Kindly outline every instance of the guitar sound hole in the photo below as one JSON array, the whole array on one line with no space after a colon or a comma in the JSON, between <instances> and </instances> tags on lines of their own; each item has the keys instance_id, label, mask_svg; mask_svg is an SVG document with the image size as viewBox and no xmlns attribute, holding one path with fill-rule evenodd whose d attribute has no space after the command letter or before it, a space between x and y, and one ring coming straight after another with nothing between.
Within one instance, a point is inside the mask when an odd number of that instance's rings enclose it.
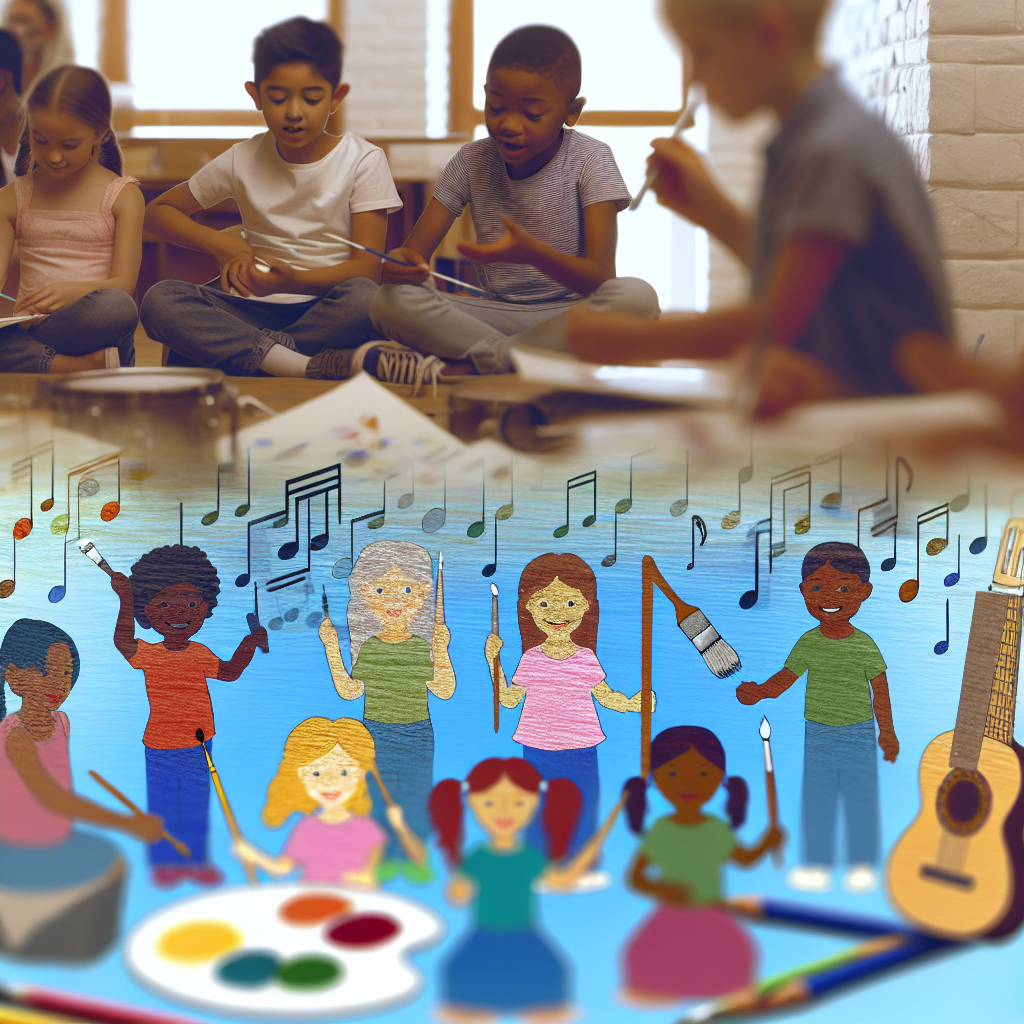
<instances>
[{"instance_id":1,"label":"guitar sound hole","mask_svg":"<svg viewBox=\"0 0 1024 1024\"><path fill-rule=\"evenodd\" d=\"M949 831L958 835L968 835L981 828L988 816L991 807L992 793L986 779L979 772L958 768L950 772L942 783L937 795L937 812L942 825Z\"/></svg>"}]
</instances>

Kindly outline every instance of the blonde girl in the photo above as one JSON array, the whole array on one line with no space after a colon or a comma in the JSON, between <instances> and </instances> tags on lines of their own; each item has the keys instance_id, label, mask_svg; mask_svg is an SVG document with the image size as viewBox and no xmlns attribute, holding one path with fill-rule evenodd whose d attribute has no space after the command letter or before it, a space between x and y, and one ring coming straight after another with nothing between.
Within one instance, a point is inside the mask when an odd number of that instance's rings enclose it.
<instances>
[{"instance_id":1,"label":"blonde girl","mask_svg":"<svg viewBox=\"0 0 1024 1024\"><path fill-rule=\"evenodd\" d=\"M373 804L365 780L375 761L374 740L362 724L352 719L331 720L319 717L304 720L289 734L277 772L269 785L261 818L266 826L277 829L295 813L305 815L292 830L281 854L274 857L243 838L233 843L232 852L241 862L261 866L267 873L280 878L298 869L304 881L368 888L377 887L377 868L387 835L369 815ZM424 845L406 826L401 807L395 805L387 809L387 818L411 861L425 863L427 855Z\"/></svg>"},{"instance_id":2,"label":"blonde girl","mask_svg":"<svg viewBox=\"0 0 1024 1024\"><path fill-rule=\"evenodd\" d=\"M411 828L421 837L429 834L428 800L432 785L434 736L429 714L428 693L446 701L454 693L456 681L448 651L450 634L444 622L443 591L439 586L435 605L432 563L428 550L410 542L380 541L363 548L349 578L350 599L347 610L352 662L351 675L342 660L337 631L328 617L319 628L336 691L342 699L353 700L365 695L364 724L376 743L378 771L396 801L406 810ZM392 842L389 857L398 855Z\"/></svg>"},{"instance_id":3,"label":"blonde girl","mask_svg":"<svg viewBox=\"0 0 1024 1024\"><path fill-rule=\"evenodd\" d=\"M124 176L122 157L111 124L111 95L101 75L89 68L65 65L41 78L26 100L27 123L19 144L15 180L0 190L0 280L5 279L16 240L22 269L14 313L46 316L0 329L0 372L63 372L134 364L133 334L138 321L134 296L141 260L144 201L136 179Z\"/></svg>"}]
</instances>

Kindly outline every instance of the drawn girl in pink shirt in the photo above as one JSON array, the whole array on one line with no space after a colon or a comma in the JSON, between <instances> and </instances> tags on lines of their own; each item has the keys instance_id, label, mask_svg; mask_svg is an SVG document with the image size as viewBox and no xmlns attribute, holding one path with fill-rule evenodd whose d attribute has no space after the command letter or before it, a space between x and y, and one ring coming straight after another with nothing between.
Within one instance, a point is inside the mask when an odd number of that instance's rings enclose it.
<instances>
[{"instance_id":1,"label":"drawn girl in pink shirt","mask_svg":"<svg viewBox=\"0 0 1024 1024\"><path fill-rule=\"evenodd\" d=\"M511 683L499 673L499 696L502 706L513 709L526 699L514 739L523 745L523 757L545 778L568 778L577 785L583 796L582 812L568 851L572 855L596 831L599 797L597 747L605 738L593 700L616 712L640 711L640 692L629 698L610 687L596 654L599 608L595 575L587 563L574 554L547 553L528 562L521 575L518 595L518 615L523 652ZM500 637L492 632L485 643L485 656L490 667L504 644ZM536 819L527 840L541 849L543 841Z\"/></svg>"}]
</instances>

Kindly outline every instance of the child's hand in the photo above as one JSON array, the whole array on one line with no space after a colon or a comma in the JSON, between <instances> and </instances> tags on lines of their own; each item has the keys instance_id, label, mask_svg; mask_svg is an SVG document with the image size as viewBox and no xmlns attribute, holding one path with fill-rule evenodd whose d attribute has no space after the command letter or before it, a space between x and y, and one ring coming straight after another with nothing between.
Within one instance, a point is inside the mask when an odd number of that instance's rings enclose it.
<instances>
[{"instance_id":1,"label":"child's hand","mask_svg":"<svg viewBox=\"0 0 1024 1024\"><path fill-rule=\"evenodd\" d=\"M76 282L60 282L45 285L19 297L14 309L14 314L51 313L78 300L91 289Z\"/></svg>"},{"instance_id":2,"label":"child's hand","mask_svg":"<svg viewBox=\"0 0 1024 1024\"><path fill-rule=\"evenodd\" d=\"M344 884L357 889L368 890L372 890L378 888L379 883L375 871L371 870L361 870L357 871L348 871L343 873L341 881Z\"/></svg>"},{"instance_id":3,"label":"child's hand","mask_svg":"<svg viewBox=\"0 0 1024 1024\"><path fill-rule=\"evenodd\" d=\"M505 216L501 216L507 233L499 240L491 243L463 243L458 246L459 253L474 261L485 264L504 262L532 265L536 257L536 240L523 228Z\"/></svg>"},{"instance_id":4,"label":"child's hand","mask_svg":"<svg viewBox=\"0 0 1024 1024\"><path fill-rule=\"evenodd\" d=\"M430 272L430 268L423 256L415 250L405 247L401 247L390 251L388 255L409 265L405 266L387 261L383 261L382 269L383 273L382 278L384 284L420 284L428 279Z\"/></svg>"},{"instance_id":5,"label":"child's hand","mask_svg":"<svg viewBox=\"0 0 1024 1024\"><path fill-rule=\"evenodd\" d=\"M763 845L765 850L774 850L779 848L784 844L787 837L785 831L777 826L773 826L768 829L763 840Z\"/></svg>"},{"instance_id":6,"label":"child's hand","mask_svg":"<svg viewBox=\"0 0 1024 1024\"><path fill-rule=\"evenodd\" d=\"M318 632L319 638L324 646L338 646L338 634L336 628L333 624L330 619L325 617L321 622Z\"/></svg>"},{"instance_id":7,"label":"child's hand","mask_svg":"<svg viewBox=\"0 0 1024 1024\"><path fill-rule=\"evenodd\" d=\"M626 710L630 712L640 713L642 709L642 691L638 691L628 700ZM651 691L651 710L653 713L656 709L656 693Z\"/></svg>"},{"instance_id":8,"label":"child's hand","mask_svg":"<svg viewBox=\"0 0 1024 1024\"><path fill-rule=\"evenodd\" d=\"M743 681L736 689L736 696L740 703L747 705L752 705L758 703L762 698L759 692L760 688L756 682L750 681Z\"/></svg>"},{"instance_id":9,"label":"child's hand","mask_svg":"<svg viewBox=\"0 0 1024 1024\"><path fill-rule=\"evenodd\" d=\"M400 805L395 804L387 807L385 812L388 821L396 831L402 829L405 825L404 813Z\"/></svg>"},{"instance_id":10,"label":"child's hand","mask_svg":"<svg viewBox=\"0 0 1024 1024\"><path fill-rule=\"evenodd\" d=\"M443 621L436 624L434 628L433 639L433 648L435 652L446 652L450 643L451 635L450 631Z\"/></svg>"},{"instance_id":11,"label":"child's hand","mask_svg":"<svg viewBox=\"0 0 1024 1024\"><path fill-rule=\"evenodd\" d=\"M133 592L129 578L121 572L114 572L111 577L111 588L121 599L133 601Z\"/></svg>"},{"instance_id":12,"label":"child's hand","mask_svg":"<svg viewBox=\"0 0 1024 1024\"><path fill-rule=\"evenodd\" d=\"M249 285L248 278L253 271L254 256L247 242L235 235L218 232L217 250L213 253L220 265L220 287L226 292L233 288L242 297L251 297L253 293Z\"/></svg>"},{"instance_id":13,"label":"child's hand","mask_svg":"<svg viewBox=\"0 0 1024 1024\"><path fill-rule=\"evenodd\" d=\"M900 748L898 740L894 732L889 730L880 730L878 740L878 744L884 752L884 760L895 764Z\"/></svg>"},{"instance_id":14,"label":"child's hand","mask_svg":"<svg viewBox=\"0 0 1024 1024\"><path fill-rule=\"evenodd\" d=\"M297 288L296 275L297 271L289 265L280 261L270 258L259 257L254 259L253 263L247 271L247 283L254 294L261 295L284 292L294 292Z\"/></svg>"},{"instance_id":15,"label":"child's hand","mask_svg":"<svg viewBox=\"0 0 1024 1024\"><path fill-rule=\"evenodd\" d=\"M492 633L488 635L485 644L485 657L488 665L492 665L495 658L499 655L503 645L503 641L499 635Z\"/></svg>"},{"instance_id":16,"label":"child's hand","mask_svg":"<svg viewBox=\"0 0 1024 1024\"><path fill-rule=\"evenodd\" d=\"M660 203L698 226L710 228L725 197L710 175L702 157L694 148L678 139L660 138L652 141L653 152L648 159L648 172L656 172L651 186Z\"/></svg>"},{"instance_id":17,"label":"child's hand","mask_svg":"<svg viewBox=\"0 0 1024 1024\"><path fill-rule=\"evenodd\" d=\"M245 639L251 642L253 649L257 647L269 647L269 642L268 635L265 627L259 626L249 634Z\"/></svg>"},{"instance_id":18,"label":"child's hand","mask_svg":"<svg viewBox=\"0 0 1024 1024\"><path fill-rule=\"evenodd\" d=\"M473 893L473 885L465 878L456 874L450 881L446 889L446 896L449 902L457 906L461 906L466 904L472 899Z\"/></svg>"},{"instance_id":19,"label":"child's hand","mask_svg":"<svg viewBox=\"0 0 1024 1024\"><path fill-rule=\"evenodd\" d=\"M126 819L125 830L143 842L151 844L160 840L163 834L164 822L160 816L149 814L138 814Z\"/></svg>"},{"instance_id":20,"label":"child's hand","mask_svg":"<svg viewBox=\"0 0 1024 1024\"><path fill-rule=\"evenodd\" d=\"M259 859L258 849L244 838L241 837L231 842L230 849L231 854L244 865L254 865L258 863Z\"/></svg>"}]
</instances>

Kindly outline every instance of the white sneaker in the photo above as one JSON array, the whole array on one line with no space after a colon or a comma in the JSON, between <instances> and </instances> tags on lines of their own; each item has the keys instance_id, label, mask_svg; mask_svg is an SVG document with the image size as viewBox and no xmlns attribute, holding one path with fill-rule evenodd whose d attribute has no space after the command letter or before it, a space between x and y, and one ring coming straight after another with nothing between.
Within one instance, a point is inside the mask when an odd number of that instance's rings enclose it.
<instances>
[{"instance_id":1,"label":"white sneaker","mask_svg":"<svg viewBox=\"0 0 1024 1024\"><path fill-rule=\"evenodd\" d=\"M871 864L855 864L850 866L845 875L842 884L845 891L854 894L864 894L875 890L878 885L878 873Z\"/></svg>"},{"instance_id":2,"label":"white sneaker","mask_svg":"<svg viewBox=\"0 0 1024 1024\"><path fill-rule=\"evenodd\" d=\"M788 872L786 880L789 887L799 891L815 893L824 893L830 891L832 887L832 872L827 868L820 865L804 865L793 868Z\"/></svg>"},{"instance_id":3,"label":"white sneaker","mask_svg":"<svg viewBox=\"0 0 1024 1024\"><path fill-rule=\"evenodd\" d=\"M121 367L119 352L118 348L114 347L109 347L104 350L104 367L108 369Z\"/></svg>"}]
</instances>

